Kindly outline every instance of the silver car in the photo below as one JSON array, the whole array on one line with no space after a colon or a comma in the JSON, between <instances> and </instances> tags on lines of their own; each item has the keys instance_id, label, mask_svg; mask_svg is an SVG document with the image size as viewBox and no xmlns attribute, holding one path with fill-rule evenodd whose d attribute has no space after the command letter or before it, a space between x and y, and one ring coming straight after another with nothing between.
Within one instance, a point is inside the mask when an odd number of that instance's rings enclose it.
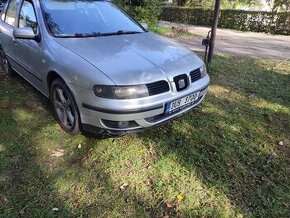
<instances>
[{"instance_id":1,"label":"silver car","mask_svg":"<svg viewBox=\"0 0 290 218\"><path fill-rule=\"evenodd\" d=\"M0 24L0 39L2 63L7 74L18 73L41 92L50 99L53 109L61 127L66 131L72 134L76 134L81 130L95 133L99 132L114 135L121 135L125 133L138 131L164 122L187 112L202 102L206 94L210 80L203 62L197 55L188 49L182 47L166 38L154 34L148 31L146 25L139 23L111 2L106 1L86 0L9 0L2 12Z\"/></svg>"}]
</instances>

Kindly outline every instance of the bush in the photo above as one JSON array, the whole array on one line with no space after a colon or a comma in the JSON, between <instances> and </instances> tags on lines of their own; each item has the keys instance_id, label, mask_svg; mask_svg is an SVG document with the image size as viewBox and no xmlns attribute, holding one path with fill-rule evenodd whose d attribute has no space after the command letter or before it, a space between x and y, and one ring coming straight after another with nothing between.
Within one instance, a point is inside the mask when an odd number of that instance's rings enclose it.
<instances>
[{"instance_id":1,"label":"bush","mask_svg":"<svg viewBox=\"0 0 290 218\"><path fill-rule=\"evenodd\" d=\"M219 27L245 31L264 32L274 34L290 35L290 13L282 13L266 12L254 11L232 10L221 10L220 13ZM205 26L211 26L213 10L197 8L171 7L164 7L159 19L172 22L182 23Z\"/></svg>"},{"instance_id":2,"label":"bush","mask_svg":"<svg viewBox=\"0 0 290 218\"><path fill-rule=\"evenodd\" d=\"M141 22L144 22L149 24L153 24L157 23L161 10L161 8L158 0L130 0L132 1L124 0L116 0L115 3L121 7L128 13L132 16L137 20Z\"/></svg>"}]
</instances>

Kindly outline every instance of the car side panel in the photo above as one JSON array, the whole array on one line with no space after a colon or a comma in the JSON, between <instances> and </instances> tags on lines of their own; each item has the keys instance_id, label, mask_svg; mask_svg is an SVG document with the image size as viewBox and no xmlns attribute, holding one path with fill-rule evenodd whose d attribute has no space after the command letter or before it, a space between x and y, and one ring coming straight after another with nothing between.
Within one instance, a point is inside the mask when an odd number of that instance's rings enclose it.
<instances>
[{"instance_id":1,"label":"car side panel","mask_svg":"<svg viewBox=\"0 0 290 218\"><path fill-rule=\"evenodd\" d=\"M9 61L10 60L14 57L15 46L14 42L13 31L14 27L11 26L2 21L0 21L0 40L1 46ZM13 62L14 63L10 63L13 69L15 67L15 63Z\"/></svg>"}]
</instances>

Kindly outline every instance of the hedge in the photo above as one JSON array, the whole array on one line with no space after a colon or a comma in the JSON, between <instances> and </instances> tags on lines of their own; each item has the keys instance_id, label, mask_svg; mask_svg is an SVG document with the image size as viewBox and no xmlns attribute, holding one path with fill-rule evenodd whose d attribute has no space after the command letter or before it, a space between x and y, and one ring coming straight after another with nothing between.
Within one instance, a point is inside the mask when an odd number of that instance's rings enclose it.
<instances>
[{"instance_id":1,"label":"hedge","mask_svg":"<svg viewBox=\"0 0 290 218\"><path fill-rule=\"evenodd\" d=\"M161 11L161 7L158 1L159 0L129 0L131 1L125 0L114 0L114 4L115 3L136 19L141 22L144 22L149 24L153 24L157 23L158 19L158 17Z\"/></svg>"},{"instance_id":2,"label":"hedge","mask_svg":"<svg viewBox=\"0 0 290 218\"><path fill-rule=\"evenodd\" d=\"M260 32L264 32L274 34L290 35L290 13L280 13L268 12L254 11L232 10L221 10L220 13L219 27L245 31ZM163 7L159 19L161 20L173 22L189 24L205 26L210 26L212 21L212 17L213 11L208 9L196 8L174 7Z\"/></svg>"}]
</instances>

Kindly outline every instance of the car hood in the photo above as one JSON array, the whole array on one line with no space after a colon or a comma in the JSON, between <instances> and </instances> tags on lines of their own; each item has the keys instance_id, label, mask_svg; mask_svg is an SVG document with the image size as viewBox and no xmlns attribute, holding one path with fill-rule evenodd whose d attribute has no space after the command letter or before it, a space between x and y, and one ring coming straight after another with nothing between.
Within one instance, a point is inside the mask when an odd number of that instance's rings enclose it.
<instances>
[{"instance_id":1,"label":"car hood","mask_svg":"<svg viewBox=\"0 0 290 218\"><path fill-rule=\"evenodd\" d=\"M55 38L56 41L63 46L73 52L93 65L109 77L116 85L140 84L144 84L163 79L172 80L173 77L178 74L188 73L192 70L201 66L202 62L193 52L180 46L166 38L150 33L141 33L143 34L120 35L86 38Z\"/></svg>"}]
</instances>

